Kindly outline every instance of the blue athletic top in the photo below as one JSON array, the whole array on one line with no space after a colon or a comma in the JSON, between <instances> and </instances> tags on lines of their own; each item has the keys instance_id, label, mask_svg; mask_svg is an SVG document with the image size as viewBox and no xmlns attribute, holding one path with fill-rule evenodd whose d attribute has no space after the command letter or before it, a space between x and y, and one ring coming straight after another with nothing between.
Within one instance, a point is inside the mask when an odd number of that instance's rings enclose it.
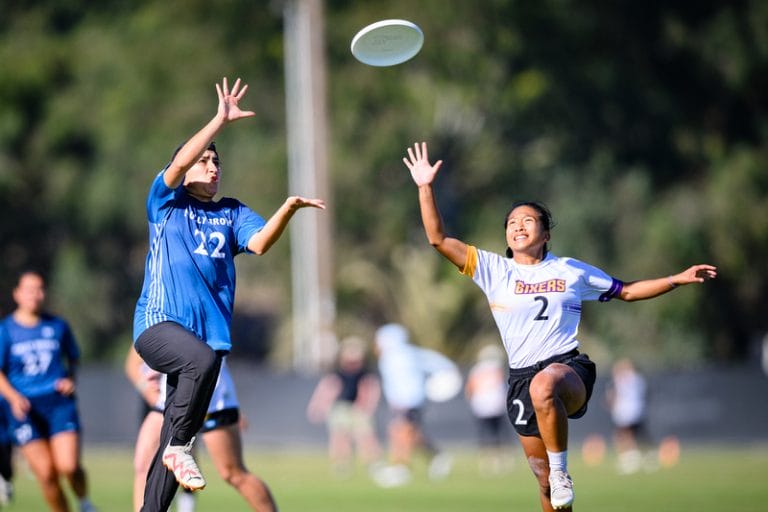
<instances>
[{"instance_id":1,"label":"blue athletic top","mask_svg":"<svg viewBox=\"0 0 768 512\"><path fill-rule=\"evenodd\" d=\"M224 198L218 201L202 202L187 194L183 185L171 190L163 180L165 169L154 179L146 202L149 225L149 250L146 261L143 288L135 310L134 321L134 341L150 326L166 321L173 321L188 329L214 349L229 351L231 347L230 328L236 285L234 258L239 253L248 252L247 243L265 224L264 219L236 199Z\"/></svg>"},{"instance_id":2,"label":"blue athletic top","mask_svg":"<svg viewBox=\"0 0 768 512\"><path fill-rule=\"evenodd\" d=\"M11 315L0 321L0 367L13 387L25 397L35 397L55 393L55 385L56 381L69 375L69 366L65 366L65 359L70 365L79 359L79 350L74 337L67 323L63 319L50 315L43 315L37 326L29 327L19 325Z\"/></svg>"}]
</instances>

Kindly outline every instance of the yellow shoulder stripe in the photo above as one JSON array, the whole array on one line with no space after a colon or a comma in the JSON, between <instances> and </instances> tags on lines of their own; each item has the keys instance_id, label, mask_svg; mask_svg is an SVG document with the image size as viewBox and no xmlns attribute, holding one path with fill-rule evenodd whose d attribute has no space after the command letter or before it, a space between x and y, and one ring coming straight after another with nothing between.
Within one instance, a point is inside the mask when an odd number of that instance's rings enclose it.
<instances>
[{"instance_id":1,"label":"yellow shoulder stripe","mask_svg":"<svg viewBox=\"0 0 768 512\"><path fill-rule=\"evenodd\" d=\"M464 267L460 271L461 274L466 275L473 278L477 266L478 260L478 256L476 247L468 244L467 249L467 258Z\"/></svg>"}]
</instances>

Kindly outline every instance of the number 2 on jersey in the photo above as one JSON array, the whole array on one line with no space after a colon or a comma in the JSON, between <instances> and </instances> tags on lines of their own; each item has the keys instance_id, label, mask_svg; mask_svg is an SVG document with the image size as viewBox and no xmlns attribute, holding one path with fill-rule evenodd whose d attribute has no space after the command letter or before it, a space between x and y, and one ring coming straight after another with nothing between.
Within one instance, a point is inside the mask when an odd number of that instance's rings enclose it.
<instances>
[{"instance_id":1,"label":"number 2 on jersey","mask_svg":"<svg viewBox=\"0 0 768 512\"><path fill-rule=\"evenodd\" d=\"M215 231L209 234L209 240L215 240L216 245L214 249L209 253L206 247L207 243L206 234L199 230L195 230L195 236L201 238L200 245L195 249L194 253L199 254L213 258L224 258L225 254L221 250L226 242L225 236L221 233Z\"/></svg>"},{"instance_id":2,"label":"number 2 on jersey","mask_svg":"<svg viewBox=\"0 0 768 512\"><path fill-rule=\"evenodd\" d=\"M541 308L537 314L534 318L535 321L542 321L550 319L545 313L548 306L548 299L543 296L537 296L533 299L541 302Z\"/></svg>"}]
</instances>

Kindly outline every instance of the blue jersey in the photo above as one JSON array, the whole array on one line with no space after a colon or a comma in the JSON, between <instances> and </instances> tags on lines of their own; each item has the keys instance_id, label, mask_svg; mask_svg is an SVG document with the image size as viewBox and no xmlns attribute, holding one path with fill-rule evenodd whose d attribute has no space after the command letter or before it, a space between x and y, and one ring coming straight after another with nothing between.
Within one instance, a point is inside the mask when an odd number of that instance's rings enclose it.
<instances>
[{"instance_id":1,"label":"blue jersey","mask_svg":"<svg viewBox=\"0 0 768 512\"><path fill-rule=\"evenodd\" d=\"M251 237L263 228L265 222L263 218L235 199L223 197L220 201L202 202L187 194L183 186L171 189L164 183L164 170L154 179L147 201L147 212L149 224L149 251L146 262L143 289L135 310L134 323L134 341L149 327L163 321L172 321L190 330L215 350L231 350L230 328L236 284L234 258L237 254L248 251L247 244Z\"/></svg>"},{"instance_id":2,"label":"blue jersey","mask_svg":"<svg viewBox=\"0 0 768 512\"><path fill-rule=\"evenodd\" d=\"M0 367L13 387L25 397L36 397L56 393L55 386L56 381L69 375L69 366L79 359L79 350L73 335L68 325L63 319L50 315L43 315L37 326L29 327L18 324L11 315L5 318L0 325Z\"/></svg>"}]
</instances>

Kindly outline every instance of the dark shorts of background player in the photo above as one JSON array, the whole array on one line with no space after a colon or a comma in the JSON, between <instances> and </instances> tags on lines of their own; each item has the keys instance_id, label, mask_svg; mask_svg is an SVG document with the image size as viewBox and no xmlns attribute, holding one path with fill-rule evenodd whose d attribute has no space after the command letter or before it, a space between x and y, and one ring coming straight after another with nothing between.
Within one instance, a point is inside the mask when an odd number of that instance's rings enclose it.
<instances>
[{"instance_id":1,"label":"dark shorts of background player","mask_svg":"<svg viewBox=\"0 0 768 512\"><path fill-rule=\"evenodd\" d=\"M206 433L221 428L236 424L238 424L240 417L239 409L235 407L227 408L207 414L204 420L203 425L200 430L200 433Z\"/></svg>"},{"instance_id":2,"label":"dark shorts of background player","mask_svg":"<svg viewBox=\"0 0 768 512\"><path fill-rule=\"evenodd\" d=\"M504 422L506 421L503 415L478 418L477 424L479 445L483 447L498 447L504 444Z\"/></svg>"},{"instance_id":3,"label":"dark shorts of background player","mask_svg":"<svg viewBox=\"0 0 768 512\"><path fill-rule=\"evenodd\" d=\"M539 436L540 434L535 413L530 396L529 387L534 376L549 365L553 363L561 363L570 367L579 375L585 386L587 394L583 407L568 417L572 419L580 418L586 413L589 400L592 394L596 377L596 367L586 354L580 354L577 349L567 353L551 357L536 364L528 367L517 369L509 369L509 388L507 398L507 407L509 419L518 434L522 436Z\"/></svg>"}]
</instances>

